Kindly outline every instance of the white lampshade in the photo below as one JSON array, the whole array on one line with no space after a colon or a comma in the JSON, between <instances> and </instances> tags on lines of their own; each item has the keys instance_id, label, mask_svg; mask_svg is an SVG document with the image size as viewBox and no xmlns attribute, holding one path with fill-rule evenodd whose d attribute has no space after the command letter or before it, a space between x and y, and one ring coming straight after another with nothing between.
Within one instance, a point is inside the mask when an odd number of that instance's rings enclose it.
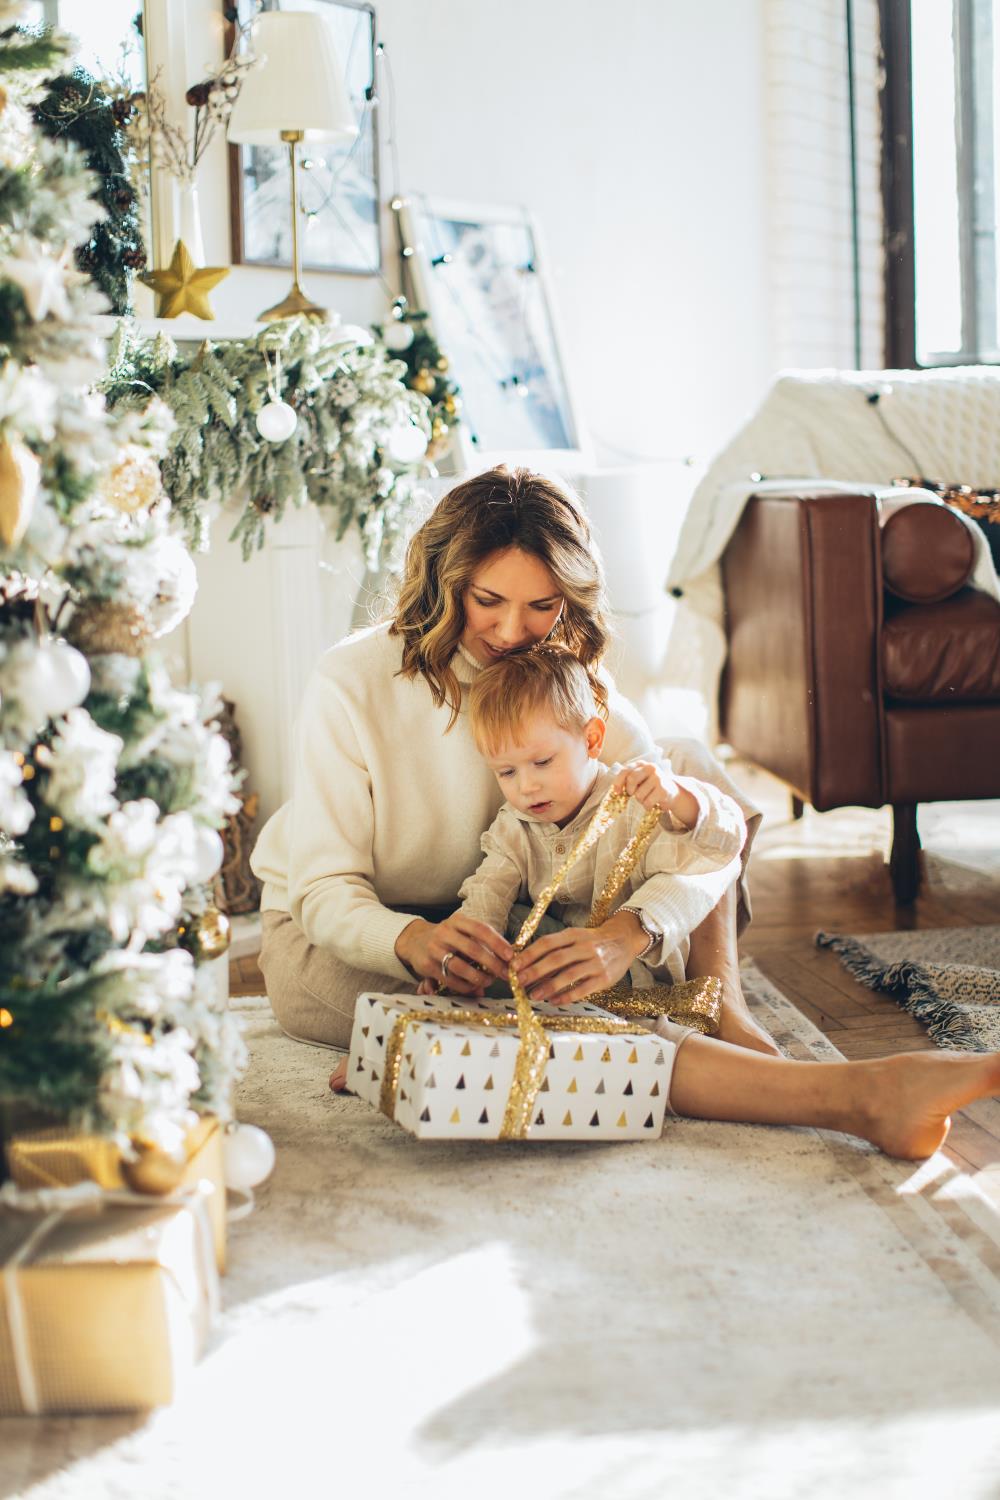
<instances>
[{"instance_id":1,"label":"white lampshade","mask_svg":"<svg viewBox=\"0 0 1000 1500\"><path fill-rule=\"evenodd\" d=\"M257 16L252 33L252 48L260 60L246 75L228 125L228 137L232 142L259 145L280 144L282 131L300 131L305 143L348 141L357 136L358 129L327 22L320 15L299 11L266 11Z\"/></svg>"}]
</instances>

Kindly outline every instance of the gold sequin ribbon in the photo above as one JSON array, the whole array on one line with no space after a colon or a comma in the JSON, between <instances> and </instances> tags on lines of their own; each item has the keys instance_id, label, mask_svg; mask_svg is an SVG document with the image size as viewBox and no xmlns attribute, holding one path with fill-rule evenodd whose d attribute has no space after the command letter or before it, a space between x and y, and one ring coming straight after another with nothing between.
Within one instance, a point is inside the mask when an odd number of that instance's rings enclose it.
<instances>
[{"instance_id":1,"label":"gold sequin ribbon","mask_svg":"<svg viewBox=\"0 0 1000 1500\"><path fill-rule=\"evenodd\" d=\"M613 1016L538 1015L511 964L507 972L515 1005L513 1010L489 1012L468 1009L410 1010L397 1017L390 1033L380 1094L380 1110L394 1119L404 1045L409 1028L417 1022L519 1030L519 1047L499 1138L506 1140L527 1138L532 1111L544 1078L549 1049L546 1031L584 1033L648 1035L647 1031L617 1017L652 1019L666 1016L708 1035L718 1031L723 987L717 977L704 978L673 986L661 985L638 991L623 983L587 997ZM605 795L594 816L551 882L540 892L513 945L516 953L525 949L565 877L627 808L629 795L612 789ZM615 863L587 921L592 929L607 920L615 901L658 827L660 810L648 811Z\"/></svg>"}]
</instances>

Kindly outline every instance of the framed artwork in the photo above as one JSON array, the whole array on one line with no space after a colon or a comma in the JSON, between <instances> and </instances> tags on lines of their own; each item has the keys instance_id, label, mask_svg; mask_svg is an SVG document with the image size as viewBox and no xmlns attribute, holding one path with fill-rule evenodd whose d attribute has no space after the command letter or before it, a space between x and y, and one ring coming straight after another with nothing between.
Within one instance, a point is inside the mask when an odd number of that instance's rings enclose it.
<instances>
[{"instance_id":1,"label":"framed artwork","mask_svg":"<svg viewBox=\"0 0 1000 1500\"><path fill-rule=\"evenodd\" d=\"M538 229L526 211L518 207L471 205L411 195L398 208L402 249L414 305L427 311L437 340L450 362L451 372L461 389L463 421L459 427L459 456L464 466L505 460L573 468L589 463L589 449L560 350L555 318L545 278Z\"/></svg>"},{"instance_id":2,"label":"framed artwork","mask_svg":"<svg viewBox=\"0 0 1000 1500\"><path fill-rule=\"evenodd\" d=\"M375 75L376 40L374 7L359 0L262 0L260 10L296 10L320 14L327 21L358 123L358 135L352 143L300 147L299 166L300 240L303 269L372 276L381 270L380 210ZM285 147L229 146L231 249L233 264L291 267L291 232L289 211L288 151ZM241 27L252 21L255 0L238 0L236 11ZM230 22L228 47L232 45L236 32Z\"/></svg>"}]
</instances>

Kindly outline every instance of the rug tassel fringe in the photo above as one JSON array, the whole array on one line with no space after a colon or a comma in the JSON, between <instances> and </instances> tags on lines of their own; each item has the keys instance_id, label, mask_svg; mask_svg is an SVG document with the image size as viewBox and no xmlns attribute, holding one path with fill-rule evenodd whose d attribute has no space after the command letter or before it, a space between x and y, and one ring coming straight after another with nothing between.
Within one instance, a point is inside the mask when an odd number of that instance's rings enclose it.
<instances>
[{"instance_id":1,"label":"rug tassel fringe","mask_svg":"<svg viewBox=\"0 0 1000 1500\"><path fill-rule=\"evenodd\" d=\"M908 960L886 963L880 960L863 944L854 938L820 932L815 937L816 946L832 949L852 975L869 988L890 994L901 1008L923 1024L934 1041L943 1046L969 1051L984 1052L990 1050L980 1041L960 1007L937 992L932 975L924 965Z\"/></svg>"}]
</instances>

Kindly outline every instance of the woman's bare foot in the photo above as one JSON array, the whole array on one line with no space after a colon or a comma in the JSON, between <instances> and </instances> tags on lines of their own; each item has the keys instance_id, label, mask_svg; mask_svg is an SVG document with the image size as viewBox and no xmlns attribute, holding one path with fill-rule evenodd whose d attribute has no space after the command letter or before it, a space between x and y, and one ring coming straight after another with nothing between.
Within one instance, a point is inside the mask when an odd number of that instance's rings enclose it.
<instances>
[{"instance_id":1,"label":"woman's bare foot","mask_svg":"<svg viewBox=\"0 0 1000 1500\"><path fill-rule=\"evenodd\" d=\"M952 1112L975 1100L1000 1091L1000 1053L981 1055L938 1052L903 1054L861 1065L857 1075L858 1095L856 1121L844 1127L871 1141L888 1155L913 1160L929 1157L943 1144L950 1128Z\"/></svg>"},{"instance_id":2,"label":"woman's bare foot","mask_svg":"<svg viewBox=\"0 0 1000 1500\"><path fill-rule=\"evenodd\" d=\"M730 990L724 994L718 1038L730 1044L778 1057L783 1055L767 1031L753 1018L742 992L734 996Z\"/></svg>"},{"instance_id":3,"label":"woman's bare foot","mask_svg":"<svg viewBox=\"0 0 1000 1500\"><path fill-rule=\"evenodd\" d=\"M335 1092L341 1092L345 1091L347 1082L348 1058L345 1056L330 1075L329 1084L330 1089Z\"/></svg>"}]
</instances>

